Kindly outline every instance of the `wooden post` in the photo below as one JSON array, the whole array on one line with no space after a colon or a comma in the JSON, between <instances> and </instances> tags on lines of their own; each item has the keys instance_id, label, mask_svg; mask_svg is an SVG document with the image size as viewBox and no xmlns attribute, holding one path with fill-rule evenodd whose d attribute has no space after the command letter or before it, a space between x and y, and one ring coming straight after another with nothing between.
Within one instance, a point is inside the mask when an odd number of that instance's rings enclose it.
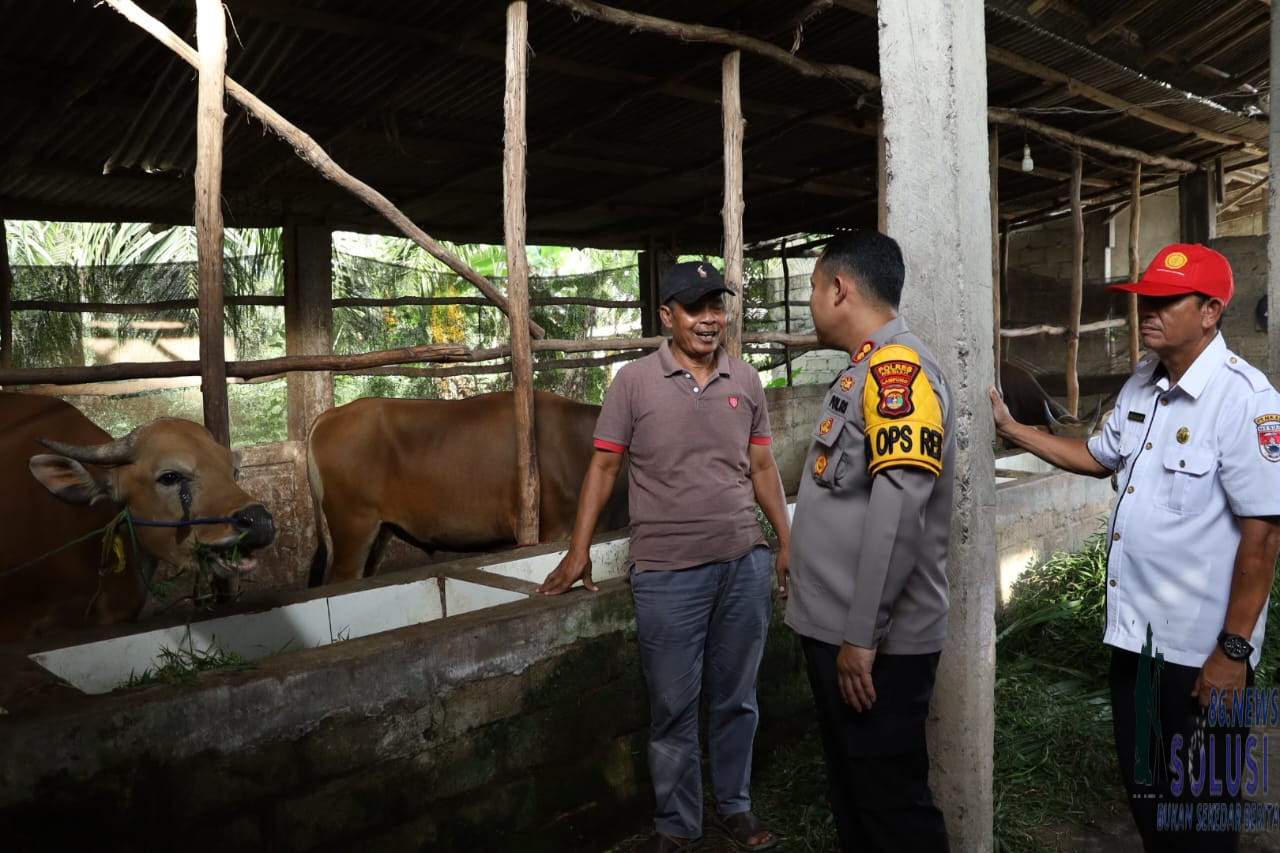
<instances>
[{"instance_id":1,"label":"wooden post","mask_svg":"<svg viewBox=\"0 0 1280 853\"><path fill-rule=\"evenodd\" d=\"M221 0L197 0L197 35L200 65L198 90L194 220L197 234L199 324L202 398L205 426L217 441L229 447L230 441L224 338L223 219L221 209L224 107L224 80L226 56L226 24Z\"/></svg>"},{"instance_id":2,"label":"wooden post","mask_svg":"<svg viewBox=\"0 0 1280 853\"><path fill-rule=\"evenodd\" d=\"M725 349L732 357L741 357L745 297L743 233L743 154L742 149L745 126L741 105L740 88L740 52L736 50L728 53L722 62L722 107L724 180L722 217L723 225L724 281L737 295L729 300L731 310L724 338Z\"/></svg>"},{"instance_id":3,"label":"wooden post","mask_svg":"<svg viewBox=\"0 0 1280 853\"><path fill-rule=\"evenodd\" d=\"M791 318L789 261L787 251L787 243L783 239L780 250L783 279L784 331L788 335L791 331ZM784 347L786 384L789 388L793 383L791 351L789 347Z\"/></svg>"},{"instance_id":4,"label":"wooden post","mask_svg":"<svg viewBox=\"0 0 1280 853\"><path fill-rule=\"evenodd\" d=\"M508 4L505 63L506 77L504 97L504 230L508 278L507 299L509 306L515 410L518 512L516 534L518 545L536 544L539 539L540 488L535 426L527 255L526 250L526 102L528 51L528 13L526 0L514 0Z\"/></svg>"},{"instance_id":5,"label":"wooden post","mask_svg":"<svg viewBox=\"0 0 1280 853\"><path fill-rule=\"evenodd\" d=\"M1141 275L1140 262L1141 256L1140 247L1141 182L1142 164L1135 161L1132 174L1131 189L1129 235L1129 281L1134 282L1138 281ZM1138 302L1137 294L1129 293L1127 302L1130 366L1131 371L1136 368L1141 350L1141 338L1139 329Z\"/></svg>"},{"instance_id":6,"label":"wooden post","mask_svg":"<svg viewBox=\"0 0 1280 853\"><path fill-rule=\"evenodd\" d=\"M12 368L13 342L12 305L13 278L8 256L5 221L0 217L0 368Z\"/></svg>"},{"instance_id":7,"label":"wooden post","mask_svg":"<svg viewBox=\"0 0 1280 853\"><path fill-rule=\"evenodd\" d=\"M332 353L332 280L331 234L327 227L298 225L290 222L284 226L282 235L285 296L286 355L327 355ZM288 404L288 437L294 441L305 441L311 425L318 416L333 406L333 373L326 371L291 372L286 376Z\"/></svg>"},{"instance_id":8,"label":"wooden post","mask_svg":"<svg viewBox=\"0 0 1280 853\"><path fill-rule=\"evenodd\" d=\"M992 290L994 374L997 387L1001 387L1001 363L1002 357L1001 320L1002 311L1001 300L1001 260L999 218L999 203L998 180L1000 167L999 162L999 125L991 124L989 132L989 153L992 260Z\"/></svg>"},{"instance_id":9,"label":"wooden post","mask_svg":"<svg viewBox=\"0 0 1280 853\"><path fill-rule=\"evenodd\" d=\"M1066 407L1072 416L1078 416L1079 396L1078 358L1083 290L1084 236L1083 208L1081 200L1082 170L1082 155L1077 147L1072 153L1071 201L1073 222L1073 250L1071 290L1067 339L1066 377L1067 400Z\"/></svg>"}]
</instances>

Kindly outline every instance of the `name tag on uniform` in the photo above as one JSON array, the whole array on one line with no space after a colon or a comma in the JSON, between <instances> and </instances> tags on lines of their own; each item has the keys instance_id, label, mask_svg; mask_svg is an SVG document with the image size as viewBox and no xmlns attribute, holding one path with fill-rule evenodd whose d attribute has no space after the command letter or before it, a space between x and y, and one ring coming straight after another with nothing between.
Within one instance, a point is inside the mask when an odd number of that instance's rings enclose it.
<instances>
[{"instance_id":1,"label":"name tag on uniform","mask_svg":"<svg viewBox=\"0 0 1280 853\"><path fill-rule=\"evenodd\" d=\"M1133 411L1132 410L1128 412L1127 417L1129 421L1140 423L1144 423L1146 416L1145 412Z\"/></svg>"}]
</instances>

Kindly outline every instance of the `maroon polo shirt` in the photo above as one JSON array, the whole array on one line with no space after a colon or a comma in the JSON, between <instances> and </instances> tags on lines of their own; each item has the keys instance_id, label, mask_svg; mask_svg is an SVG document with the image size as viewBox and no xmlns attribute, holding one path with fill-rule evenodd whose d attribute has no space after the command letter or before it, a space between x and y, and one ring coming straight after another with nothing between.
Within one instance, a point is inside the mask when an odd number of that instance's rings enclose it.
<instances>
[{"instance_id":1,"label":"maroon polo shirt","mask_svg":"<svg viewBox=\"0 0 1280 853\"><path fill-rule=\"evenodd\" d=\"M738 559L764 540L754 509L756 503L751 479L750 444L772 444L764 392L756 369L719 349L715 371L704 388L674 359L669 341L655 352L623 367L607 391L594 435L597 449L629 454L630 555L637 571L682 569L707 563Z\"/></svg>"}]
</instances>

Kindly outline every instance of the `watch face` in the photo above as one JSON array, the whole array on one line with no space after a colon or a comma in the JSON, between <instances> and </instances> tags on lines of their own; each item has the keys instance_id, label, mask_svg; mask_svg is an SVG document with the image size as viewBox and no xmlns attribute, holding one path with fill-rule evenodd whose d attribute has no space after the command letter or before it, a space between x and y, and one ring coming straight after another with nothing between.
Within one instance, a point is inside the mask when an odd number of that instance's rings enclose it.
<instances>
[{"instance_id":1,"label":"watch face","mask_svg":"<svg viewBox=\"0 0 1280 853\"><path fill-rule=\"evenodd\" d=\"M1242 660L1248 657L1252 650L1250 645L1244 638L1234 635L1223 637L1222 645L1224 651L1228 657L1234 660Z\"/></svg>"}]
</instances>

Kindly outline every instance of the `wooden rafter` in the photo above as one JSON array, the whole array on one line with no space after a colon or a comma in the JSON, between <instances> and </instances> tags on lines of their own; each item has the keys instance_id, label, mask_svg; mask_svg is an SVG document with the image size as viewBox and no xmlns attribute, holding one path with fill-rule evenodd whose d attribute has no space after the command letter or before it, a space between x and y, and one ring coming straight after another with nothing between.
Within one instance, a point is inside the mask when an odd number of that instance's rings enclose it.
<instances>
[{"instance_id":1,"label":"wooden rafter","mask_svg":"<svg viewBox=\"0 0 1280 853\"><path fill-rule=\"evenodd\" d=\"M1156 4L1160 0L1134 0L1134 2L1121 3L1116 11L1086 33L1086 39L1091 45L1096 43L1120 27L1126 24Z\"/></svg>"},{"instance_id":2,"label":"wooden rafter","mask_svg":"<svg viewBox=\"0 0 1280 853\"><path fill-rule=\"evenodd\" d=\"M1065 85L1070 93L1123 112L1134 118L1165 129L1184 134L1191 134L1201 139L1223 145L1238 147L1251 153L1263 154L1263 149L1246 137L1220 132L1190 124L1133 103L1044 65L993 45L987 45L988 60L1047 81Z\"/></svg>"},{"instance_id":3,"label":"wooden rafter","mask_svg":"<svg viewBox=\"0 0 1280 853\"><path fill-rule=\"evenodd\" d=\"M369 206L392 222L401 232L480 290L506 313L509 309L506 298L486 279L454 255L410 220L383 195L351 175L339 165L308 135L289 122L251 92L230 77L225 77L225 91L266 127L289 143L303 159L314 167L327 179L346 188ZM133 23L146 31L193 67L200 67L196 50L131 0L105 0L107 5ZM542 327L530 320L530 331L536 337L544 337Z\"/></svg>"}]
</instances>

